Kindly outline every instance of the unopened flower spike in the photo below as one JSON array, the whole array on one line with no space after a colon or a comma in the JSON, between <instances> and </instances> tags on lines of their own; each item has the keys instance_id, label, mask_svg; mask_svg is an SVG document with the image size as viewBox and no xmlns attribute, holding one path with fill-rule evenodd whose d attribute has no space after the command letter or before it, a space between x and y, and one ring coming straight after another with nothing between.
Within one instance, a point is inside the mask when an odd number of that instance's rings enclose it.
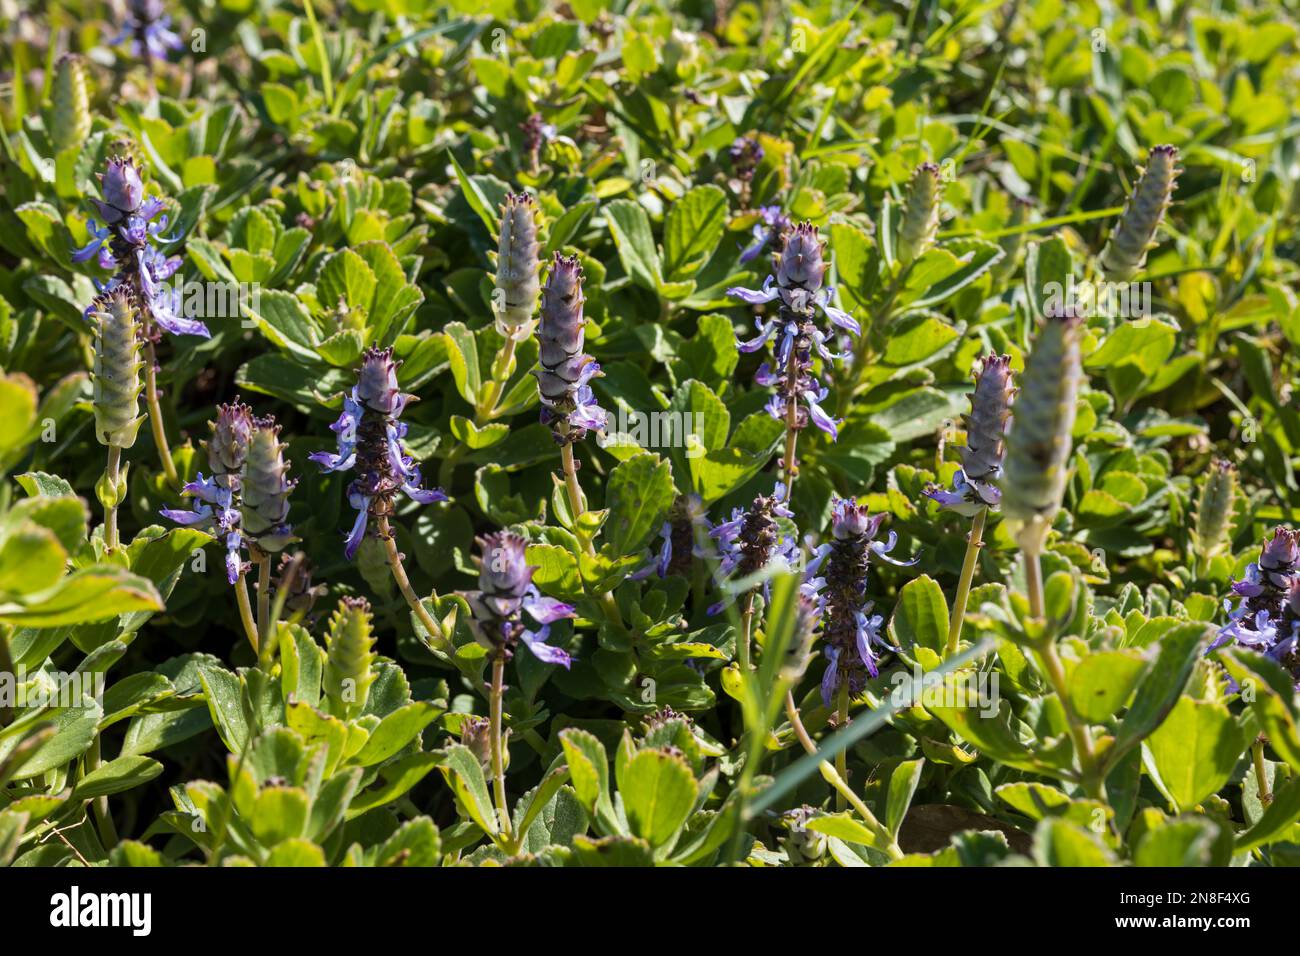
<instances>
[{"instance_id":1,"label":"unopened flower spike","mask_svg":"<svg viewBox=\"0 0 1300 956\"><path fill-rule=\"evenodd\" d=\"M1009 355L988 355L976 371L976 385L971 397L971 411L965 418L967 442L962 451L962 467L955 472L951 489L928 488L924 493L945 508L966 516L973 516L982 508L996 509L1001 498L997 483L1002 474L1005 430L1014 391Z\"/></svg>"},{"instance_id":2,"label":"unopened flower spike","mask_svg":"<svg viewBox=\"0 0 1300 956\"><path fill-rule=\"evenodd\" d=\"M144 386L141 374L144 362L141 356L142 329L136 299L127 290L117 290L97 297L91 305L91 321L94 328L94 358L92 403L95 420L95 434L101 444L123 448L133 447L143 416L140 412L139 399Z\"/></svg>"},{"instance_id":3,"label":"unopened flower spike","mask_svg":"<svg viewBox=\"0 0 1300 956\"><path fill-rule=\"evenodd\" d=\"M376 675L374 668L375 659L371 607L363 597L344 597L331 618L326 636L326 656L322 679L326 708L331 715L343 719L354 719L363 713Z\"/></svg>"},{"instance_id":4,"label":"unopened flower spike","mask_svg":"<svg viewBox=\"0 0 1300 956\"><path fill-rule=\"evenodd\" d=\"M873 602L867 599L868 571L872 555L899 566L915 565L917 558L902 562L889 556L897 544L897 535L891 531L885 541L876 540L886 514L869 515L867 508L850 499L834 498L832 505L831 540L818 549L809 565L810 573L820 573L825 582L824 607L822 618L823 653L828 663L821 684L822 700L829 706L841 689L846 686L851 697L861 693L868 679L878 674L879 649L888 648L881 634L883 616L872 614Z\"/></svg>"},{"instance_id":5,"label":"unopened flower spike","mask_svg":"<svg viewBox=\"0 0 1300 956\"><path fill-rule=\"evenodd\" d=\"M1124 211L1104 247L1098 261L1107 281L1120 282L1130 279L1144 267L1149 248L1169 206L1179 173L1177 148L1170 145L1155 146L1150 152L1147 164L1126 203Z\"/></svg>"},{"instance_id":6,"label":"unopened flower spike","mask_svg":"<svg viewBox=\"0 0 1300 956\"><path fill-rule=\"evenodd\" d=\"M289 465L284 456L286 445L279 441L280 427L270 415L263 418L253 419L241 496L241 526L245 537L261 551L267 553L279 553L289 544L297 540L288 521L289 497L298 481L288 478Z\"/></svg>"},{"instance_id":7,"label":"unopened flower spike","mask_svg":"<svg viewBox=\"0 0 1300 956\"><path fill-rule=\"evenodd\" d=\"M1228 461L1217 459L1211 465L1202 483L1197 501L1194 526L1191 535L1193 547L1200 558L1206 560L1220 553L1228 545L1237 490L1237 469Z\"/></svg>"},{"instance_id":8,"label":"unopened flower spike","mask_svg":"<svg viewBox=\"0 0 1300 956\"><path fill-rule=\"evenodd\" d=\"M497 330L508 339L525 339L534 329L539 293L540 244L537 237L536 204L530 194L508 194L502 206L494 296L494 308Z\"/></svg>"},{"instance_id":9,"label":"unopened flower spike","mask_svg":"<svg viewBox=\"0 0 1300 956\"><path fill-rule=\"evenodd\" d=\"M364 353L357 375L357 383L344 397L342 414L330 428L337 434L337 453L317 452L308 456L326 472L356 471L357 476L348 487L348 502L358 513L345 543L345 555L351 561L364 539L371 519L379 521L382 527L393 513L395 497L399 491L420 505L449 500L441 488L423 489L421 471L406 451L403 441L408 428L399 418L413 396L400 391L397 379L398 362L394 360L392 349L371 348Z\"/></svg>"},{"instance_id":10,"label":"unopened flower spike","mask_svg":"<svg viewBox=\"0 0 1300 956\"><path fill-rule=\"evenodd\" d=\"M540 594L532 579L537 567L528 565L525 555L528 541L520 535L510 531L501 531L478 538L479 590L465 594L473 614L472 628L476 638L494 657L509 660L519 645L523 643L539 660L569 668L573 659L567 651L547 643L551 622L576 616L572 606Z\"/></svg>"},{"instance_id":11,"label":"unopened flower spike","mask_svg":"<svg viewBox=\"0 0 1300 956\"><path fill-rule=\"evenodd\" d=\"M1081 320L1070 311L1048 315L1036 336L1027 357L1008 430L1000 500L1004 517L1021 525L1022 549L1039 551L1061 505L1067 481L1078 392L1082 378L1079 341L1081 330Z\"/></svg>"},{"instance_id":12,"label":"unopened flower spike","mask_svg":"<svg viewBox=\"0 0 1300 956\"><path fill-rule=\"evenodd\" d=\"M535 370L542 405L541 422L550 426L558 444L568 444L581 440L589 430L603 431L606 425L606 412L598 405L589 383L600 373L600 367L591 356L584 352L585 332L583 281L582 270L576 257L567 257L557 253L552 261L542 293L537 337L539 345L539 368Z\"/></svg>"},{"instance_id":13,"label":"unopened flower spike","mask_svg":"<svg viewBox=\"0 0 1300 956\"><path fill-rule=\"evenodd\" d=\"M53 106L49 132L52 143L57 151L84 144L91 134L92 126L92 117L85 59L78 54L64 53L57 61L51 100Z\"/></svg>"},{"instance_id":14,"label":"unopened flower spike","mask_svg":"<svg viewBox=\"0 0 1300 956\"><path fill-rule=\"evenodd\" d=\"M919 166L914 172L902 210L897 237L896 259L905 266L921 257L934 243L938 230L942 189L942 178L940 167L931 161Z\"/></svg>"},{"instance_id":15,"label":"unopened flower spike","mask_svg":"<svg viewBox=\"0 0 1300 956\"><path fill-rule=\"evenodd\" d=\"M813 372L813 353L828 362L845 357L829 348L837 329L856 335L860 333L859 324L847 313L831 305L835 290L822 284L827 267L816 228L805 221L786 235L782 250L773 256L774 273L768 276L761 291L735 287L727 289L727 295L750 304L780 302L775 315L756 321L759 333L754 339L739 341L741 352L754 352L775 341L773 361L762 363L755 377L756 384L775 390L766 408L772 417L785 422L791 431L802 430L810 422L836 439L840 423L820 407L829 392ZM815 322L818 310L828 318L833 329L824 332ZM786 474L793 474L793 462L788 462Z\"/></svg>"}]
</instances>

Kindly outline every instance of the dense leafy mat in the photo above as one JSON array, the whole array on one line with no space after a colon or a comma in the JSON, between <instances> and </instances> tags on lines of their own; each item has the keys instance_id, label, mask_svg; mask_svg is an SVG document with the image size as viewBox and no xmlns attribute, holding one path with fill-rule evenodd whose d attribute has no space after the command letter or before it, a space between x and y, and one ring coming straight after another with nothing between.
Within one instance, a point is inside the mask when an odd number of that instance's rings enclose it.
<instances>
[{"instance_id":1,"label":"dense leafy mat","mask_svg":"<svg viewBox=\"0 0 1300 956\"><path fill-rule=\"evenodd\" d=\"M103 4L36 3L4 25L0 240L0 862L22 865L715 865L1276 865L1300 859L1299 543L1294 532L1300 187L1296 24L1283 3L978 3L534 2L131 0L126 15Z\"/></svg>"}]
</instances>

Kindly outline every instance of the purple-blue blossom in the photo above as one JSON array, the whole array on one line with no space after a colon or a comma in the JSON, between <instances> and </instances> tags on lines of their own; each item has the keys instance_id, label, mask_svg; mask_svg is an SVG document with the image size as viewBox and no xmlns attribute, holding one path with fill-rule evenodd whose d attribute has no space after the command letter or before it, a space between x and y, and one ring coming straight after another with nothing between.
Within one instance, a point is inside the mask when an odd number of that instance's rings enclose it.
<instances>
[{"instance_id":1,"label":"purple-blue blossom","mask_svg":"<svg viewBox=\"0 0 1300 956\"><path fill-rule=\"evenodd\" d=\"M840 422L832 418L821 406L829 391L813 372L813 353L829 363L847 356L827 347L839 330L857 335L861 327L849 314L831 304L834 288L822 286L827 265L824 261L822 246L815 227L806 221L786 235L782 250L774 255L774 273L766 278L761 291L735 287L726 290L728 295L752 305L778 301L776 314L756 321L758 336L738 343L742 352L755 352L774 340L773 361L762 364L754 377L757 385L773 388L773 395L766 408L770 415L794 430L803 429L810 422L836 439ZM832 328L824 332L815 321L818 311L830 321Z\"/></svg>"},{"instance_id":2,"label":"purple-blue blossom","mask_svg":"<svg viewBox=\"0 0 1300 956\"><path fill-rule=\"evenodd\" d=\"M577 258L555 254L541 295L540 318L536 331L539 348L539 366L533 373L537 378L542 409L541 422L551 427L557 443L565 444L581 440L588 430L604 431L607 413L598 404L589 383L600 374L600 365L584 351L585 333L583 274Z\"/></svg>"},{"instance_id":3,"label":"purple-blue blossom","mask_svg":"<svg viewBox=\"0 0 1300 956\"><path fill-rule=\"evenodd\" d=\"M394 360L392 348L380 349L372 347L365 352L357 376L357 384L344 397L342 414L330 427L337 435L337 452L320 451L308 456L326 472L357 471L357 476L348 486L348 503L358 513L345 543L345 555L351 561L364 539L371 519L385 519L393 513L393 501L399 491L420 505L449 500L440 488L423 489L421 470L406 450L403 441L409 427L399 418L412 397L399 389L397 378L398 362Z\"/></svg>"},{"instance_id":4,"label":"purple-blue blossom","mask_svg":"<svg viewBox=\"0 0 1300 956\"><path fill-rule=\"evenodd\" d=\"M759 219L753 226L751 232L753 242L742 251L739 262L747 263L758 257L769 245L778 247L781 237L792 228L792 224L779 205L762 206L758 211Z\"/></svg>"},{"instance_id":5,"label":"purple-blue blossom","mask_svg":"<svg viewBox=\"0 0 1300 956\"><path fill-rule=\"evenodd\" d=\"M869 515L868 510L851 499L835 498L832 504L831 540L818 548L809 566L812 573L822 572L825 581L824 606L822 614L823 653L828 662L821 684L822 699L828 706L842 687L847 686L850 696L860 695L868 679L878 674L879 653L888 647L882 636L883 616L871 613L875 604L867 598L869 564L873 555L898 566L913 565L917 560L900 561L888 556L897 544L897 535L891 531L885 541L877 541L885 514Z\"/></svg>"},{"instance_id":6,"label":"purple-blue blossom","mask_svg":"<svg viewBox=\"0 0 1300 956\"><path fill-rule=\"evenodd\" d=\"M476 538L480 553L476 558L479 568L479 590L464 594L473 614L472 628L476 638L491 654L510 660L519 644L525 645L539 660L569 668L573 659L567 651L547 643L550 625L556 621L576 616L573 607L556 599L541 595L532 579L537 568L526 562L527 540L514 532L501 531Z\"/></svg>"},{"instance_id":7,"label":"purple-blue blossom","mask_svg":"<svg viewBox=\"0 0 1300 956\"><path fill-rule=\"evenodd\" d=\"M120 33L111 41L112 46L130 42L131 55L149 60L166 60L169 51L181 49L183 45L180 36L171 29L171 17L166 14L162 0L128 0L126 20Z\"/></svg>"},{"instance_id":8,"label":"purple-blue blossom","mask_svg":"<svg viewBox=\"0 0 1300 956\"><path fill-rule=\"evenodd\" d=\"M798 541L781 531L777 518L793 518L793 514L785 504L786 486L778 481L771 496L760 495L754 499L749 509L734 508L729 519L714 526L708 534L716 541L719 564L716 572L717 582L724 595L722 599L709 607L706 612L712 616L735 601L737 595L732 592L732 582L742 581L766 569L773 560L780 559L793 567L801 557ZM765 581L762 590L767 593L768 585Z\"/></svg>"},{"instance_id":9,"label":"purple-blue blossom","mask_svg":"<svg viewBox=\"0 0 1300 956\"><path fill-rule=\"evenodd\" d=\"M1207 652L1232 644L1240 645L1275 660L1289 671L1300 689L1300 656L1296 656L1297 638L1300 634L1300 533L1279 526L1262 548L1259 559L1248 566L1244 579L1233 583L1231 590L1239 598L1235 609L1230 599L1225 599L1224 606L1229 613L1229 620L1210 645Z\"/></svg>"},{"instance_id":10,"label":"purple-blue blossom","mask_svg":"<svg viewBox=\"0 0 1300 956\"><path fill-rule=\"evenodd\" d=\"M152 324L171 334L211 337L204 322L183 317L180 313L181 291L165 285L183 265L180 257L164 255L154 243L175 243L180 235L165 235L169 221L162 198L145 196L142 179L133 159L112 158L100 178L103 198L93 200L103 221L92 220L87 224L92 240L72 253L72 261L79 263L95 260L101 268L117 270L107 283L95 283L103 294L123 288L131 292L143 306L147 334L153 334Z\"/></svg>"}]
</instances>

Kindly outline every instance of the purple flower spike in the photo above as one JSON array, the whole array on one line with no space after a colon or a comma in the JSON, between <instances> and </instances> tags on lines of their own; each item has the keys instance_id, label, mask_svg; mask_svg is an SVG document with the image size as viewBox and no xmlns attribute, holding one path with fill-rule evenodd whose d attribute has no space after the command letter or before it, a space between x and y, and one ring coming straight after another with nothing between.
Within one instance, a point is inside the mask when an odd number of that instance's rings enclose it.
<instances>
[{"instance_id":1,"label":"purple flower spike","mask_svg":"<svg viewBox=\"0 0 1300 956\"><path fill-rule=\"evenodd\" d=\"M847 685L851 697L860 694L869 678L878 675L879 651L889 648L882 636L883 618L870 613L874 604L866 598L869 566L873 554L893 564L914 564L916 560L898 561L886 556L897 544L897 537L892 531L885 542L877 540L884 518L883 514L869 515L867 509L851 499L835 498L832 504L831 541L819 547L809 567L824 568L826 590L822 632L828 664L821 687L823 699L828 706L842 687Z\"/></svg>"},{"instance_id":2,"label":"purple flower spike","mask_svg":"<svg viewBox=\"0 0 1300 956\"><path fill-rule=\"evenodd\" d=\"M1279 526L1261 549L1259 560L1249 565L1244 579L1233 584L1232 591L1240 598L1237 607L1231 610L1231 600L1223 602L1229 610L1229 620L1209 647L1209 652L1230 644L1236 644L1266 655L1287 669L1300 690L1300 654L1296 654L1300 636L1300 532Z\"/></svg>"},{"instance_id":3,"label":"purple flower spike","mask_svg":"<svg viewBox=\"0 0 1300 956\"><path fill-rule=\"evenodd\" d=\"M827 347L842 332L860 335L860 325L847 313L831 305L834 289L822 286L827 266L816 228L806 221L785 234L781 250L773 256L773 273L766 278L761 289L728 288L728 296L752 305L779 302L776 314L757 321L758 336L739 342L738 347L743 352L757 351L773 341L775 345L772 363L763 363L755 377L756 384L774 389L773 397L765 406L769 414L794 430L802 430L811 424L837 440L840 421L835 419L821 407L829 392L813 371L814 354L827 363L847 357ZM765 220L788 227L788 223L774 206L764 210ZM830 331L823 331L815 321L818 310L830 321Z\"/></svg>"},{"instance_id":4,"label":"purple flower spike","mask_svg":"<svg viewBox=\"0 0 1300 956\"><path fill-rule=\"evenodd\" d=\"M95 260L101 268L118 270L107 283L95 283L104 294L121 289L130 293L139 301L146 335L156 338L158 328L171 334L210 337L210 332L202 321L181 315L183 301L180 289L169 288L166 284L182 265L181 257L164 255L154 244L176 242L181 236L164 236L168 221L163 201L157 197L144 198L144 187L140 171L131 158L112 158L100 178L103 200L93 200L105 225L92 220L88 225L92 240L72 253L73 261L79 263Z\"/></svg>"},{"instance_id":5,"label":"purple flower spike","mask_svg":"<svg viewBox=\"0 0 1300 956\"><path fill-rule=\"evenodd\" d=\"M346 540L344 553L349 560L353 559L367 532L370 518L386 520L393 513L395 497L399 491L420 505L450 500L440 488L422 488L422 475L413 458L408 455L403 442L408 427L398 419L414 397L399 390L396 372L401 364L394 359L392 349L379 349L371 347L363 355L356 386L344 397L341 415L330 427L336 433L337 453L319 451L309 456L325 473L356 470L357 476L348 486L348 502L358 513Z\"/></svg>"},{"instance_id":6,"label":"purple flower spike","mask_svg":"<svg viewBox=\"0 0 1300 956\"><path fill-rule=\"evenodd\" d=\"M724 587L732 580L740 581L762 571L779 558L792 566L798 562L801 553L797 541L781 531L776 519L794 517L783 503L785 486L778 482L772 495L756 497L748 510L735 508L729 519L714 526L708 534L716 541L720 560L717 571L719 585ZM710 615L718 613L736 598L724 590L726 596L707 610ZM768 586L765 581L763 588L766 595Z\"/></svg>"},{"instance_id":7,"label":"purple flower spike","mask_svg":"<svg viewBox=\"0 0 1300 956\"><path fill-rule=\"evenodd\" d=\"M551 426L556 443L567 444L581 440L589 430L604 431L607 414L597 403L589 382L600 374L600 368L591 356L584 353L585 331L583 277L577 257L566 257L556 253L541 295L540 321L536 331L539 347L539 368L535 370L542 405L541 422Z\"/></svg>"},{"instance_id":8,"label":"purple flower spike","mask_svg":"<svg viewBox=\"0 0 1300 956\"><path fill-rule=\"evenodd\" d=\"M976 385L971 397L971 412L965 417L967 444L962 450L963 467L955 473L951 490L942 490L931 485L924 493L946 509L971 517L984 508L997 509L1001 496L997 483L1002 476L1006 426L1014 392L1009 355L987 355L976 371Z\"/></svg>"},{"instance_id":9,"label":"purple flower spike","mask_svg":"<svg viewBox=\"0 0 1300 956\"><path fill-rule=\"evenodd\" d=\"M514 532L503 531L478 538L479 589L465 595L473 613L472 626L476 639L494 655L510 661L519 644L525 645L541 661L569 668L573 659L568 652L547 643L550 623L575 616L571 605L541 595L532 579L537 567L528 565L526 559L527 540ZM525 624L525 617L536 625Z\"/></svg>"}]
</instances>

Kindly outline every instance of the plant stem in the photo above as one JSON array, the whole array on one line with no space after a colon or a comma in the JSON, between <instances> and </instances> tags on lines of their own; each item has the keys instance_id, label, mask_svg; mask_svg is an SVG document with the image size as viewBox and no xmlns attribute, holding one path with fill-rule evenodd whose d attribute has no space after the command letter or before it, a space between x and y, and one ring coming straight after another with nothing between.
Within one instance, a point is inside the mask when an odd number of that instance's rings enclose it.
<instances>
[{"instance_id":1,"label":"plant stem","mask_svg":"<svg viewBox=\"0 0 1300 956\"><path fill-rule=\"evenodd\" d=\"M17 678L10 648L10 639L13 629L11 625L0 623L0 675L11 675L16 682ZM0 727L7 726L12 720L12 708L7 695L0 695Z\"/></svg>"},{"instance_id":2,"label":"plant stem","mask_svg":"<svg viewBox=\"0 0 1300 956\"><path fill-rule=\"evenodd\" d=\"M1044 615L1043 587L1039 549L1022 548L1022 552L1025 568L1026 588L1030 612L1033 617L1041 619Z\"/></svg>"},{"instance_id":3,"label":"plant stem","mask_svg":"<svg viewBox=\"0 0 1300 956\"><path fill-rule=\"evenodd\" d=\"M507 338L494 360L492 367L493 377L480 405L476 407L476 424L481 426L492 419L506 382L506 377L514 363L514 355L517 345L516 339Z\"/></svg>"},{"instance_id":4,"label":"plant stem","mask_svg":"<svg viewBox=\"0 0 1300 956\"><path fill-rule=\"evenodd\" d=\"M737 640L737 660L742 674L748 673L752 668L751 661L751 637L753 622L755 596L753 590L744 595L740 631Z\"/></svg>"},{"instance_id":5,"label":"plant stem","mask_svg":"<svg viewBox=\"0 0 1300 956\"><path fill-rule=\"evenodd\" d=\"M1042 643L1038 653L1044 672L1058 697L1067 722L1079 766L1081 783L1089 796L1104 801L1103 780L1100 775L1089 727L1077 714L1069 697L1066 677L1063 665L1056 648L1055 640L1050 638Z\"/></svg>"},{"instance_id":6,"label":"plant stem","mask_svg":"<svg viewBox=\"0 0 1300 956\"><path fill-rule=\"evenodd\" d=\"M797 472L795 457L798 434L798 393L793 391L785 397L787 403L786 416L786 436L784 457L785 489L784 501L788 502L791 498L793 485ZM798 374L796 350L792 349L787 365L786 379L788 383L796 383Z\"/></svg>"},{"instance_id":7,"label":"plant stem","mask_svg":"<svg viewBox=\"0 0 1300 956\"><path fill-rule=\"evenodd\" d=\"M112 819L107 796L95 797L92 804L98 830L105 849L111 849L120 841ZM101 748L100 735L96 734L86 755L83 777L88 775L101 765Z\"/></svg>"},{"instance_id":8,"label":"plant stem","mask_svg":"<svg viewBox=\"0 0 1300 956\"><path fill-rule=\"evenodd\" d=\"M271 652L271 635L274 627L270 612L270 587L271 567L270 556L254 546L250 546L250 551L258 569L257 598L257 615L258 651L259 661L269 664Z\"/></svg>"},{"instance_id":9,"label":"plant stem","mask_svg":"<svg viewBox=\"0 0 1300 956\"><path fill-rule=\"evenodd\" d=\"M490 698L490 744L493 779L493 786L499 825L507 846L513 847L513 838L504 778L504 759L502 729L502 706L505 657L498 654L493 661L492 684Z\"/></svg>"},{"instance_id":10,"label":"plant stem","mask_svg":"<svg viewBox=\"0 0 1300 956\"><path fill-rule=\"evenodd\" d=\"M837 792L837 798L851 805L883 845L883 851L893 859L901 859L904 855L893 836L849 786L841 774L832 768L829 762L821 761L821 768L823 776ZM802 722L792 691L786 693L786 714L797 737L807 754L816 754L817 747Z\"/></svg>"},{"instance_id":11,"label":"plant stem","mask_svg":"<svg viewBox=\"0 0 1300 956\"><path fill-rule=\"evenodd\" d=\"M105 547L107 551L115 551L119 545L117 514L118 507L117 500L117 486L119 479L122 448L114 445L109 445L108 452L106 474L107 483L111 486L114 504L105 507L104 534Z\"/></svg>"},{"instance_id":12,"label":"plant stem","mask_svg":"<svg viewBox=\"0 0 1300 956\"><path fill-rule=\"evenodd\" d=\"M974 517L968 539L968 543L951 614L946 647L945 656L951 656L957 652L971 586L984 531L988 509L982 507Z\"/></svg>"},{"instance_id":13,"label":"plant stem","mask_svg":"<svg viewBox=\"0 0 1300 956\"><path fill-rule=\"evenodd\" d=\"M144 341L145 359L145 395L149 414L152 433L162 467L169 484L175 488L180 486L179 477L165 432L156 379L157 367L156 352L152 339L148 333L152 330L147 327Z\"/></svg>"},{"instance_id":14,"label":"plant stem","mask_svg":"<svg viewBox=\"0 0 1300 956\"><path fill-rule=\"evenodd\" d=\"M1263 738L1257 738L1252 747L1252 754L1254 770L1259 798L1262 805L1267 806L1273 802L1273 796L1268 782L1267 769L1264 753L1264 742Z\"/></svg>"},{"instance_id":15,"label":"plant stem","mask_svg":"<svg viewBox=\"0 0 1300 956\"><path fill-rule=\"evenodd\" d=\"M838 690L836 711L837 715L836 729L842 729L848 724L849 694L848 682L844 681ZM835 756L835 767L838 775L847 783L848 778L847 763L847 750L842 750ZM837 796L837 810L841 811L845 809L845 795L840 791Z\"/></svg>"},{"instance_id":16,"label":"plant stem","mask_svg":"<svg viewBox=\"0 0 1300 956\"><path fill-rule=\"evenodd\" d=\"M455 651L448 637L429 613L416 594L405 572L401 554L396 547L395 536L390 527L387 514L377 518L377 527L380 538L384 541L391 572L406 602L429 634L430 638L444 653L451 654Z\"/></svg>"},{"instance_id":17,"label":"plant stem","mask_svg":"<svg viewBox=\"0 0 1300 956\"><path fill-rule=\"evenodd\" d=\"M247 638L256 656L259 651L259 637L257 625L254 617L248 592L246 579L244 574L240 573L234 588L242 624Z\"/></svg>"},{"instance_id":18,"label":"plant stem","mask_svg":"<svg viewBox=\"0 0 1300 956\"><path fill-rule=\"evenodd\" d=\"M561 445L561 455L567 496L576 535L588 555L596 555L592 540L579 528L579 521L586 509L580 484L577 478L577 466L571 441ZM599 599L607 619L625 634L627 630L617 603L612 592L605 591Z\"/></svg>"}]
</instances>

